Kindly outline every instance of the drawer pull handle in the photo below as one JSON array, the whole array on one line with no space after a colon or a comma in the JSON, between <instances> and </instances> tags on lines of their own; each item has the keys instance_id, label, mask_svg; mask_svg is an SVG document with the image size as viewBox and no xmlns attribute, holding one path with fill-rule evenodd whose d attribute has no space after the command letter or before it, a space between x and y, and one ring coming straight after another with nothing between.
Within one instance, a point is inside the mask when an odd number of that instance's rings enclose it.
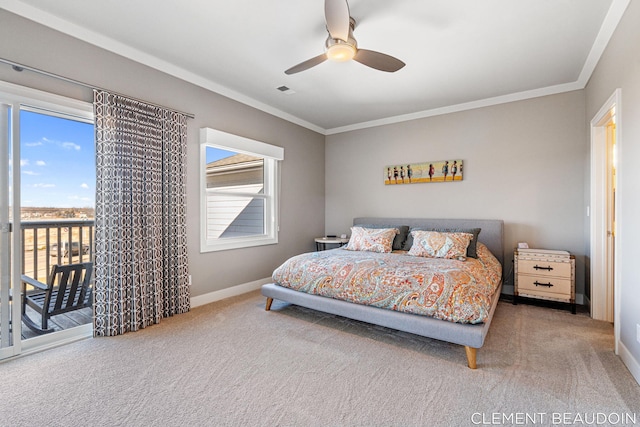
<instances>
[{"instance_id":1,"label":"drawer pull handle","mask_svg":"<svg viewBox=\"0 0 640 427\"><path fill-rule=\"evenodd\" d=\"M534 285L539 286L549 287L550 288L554 286L552 283L541 283L535 280Z\"/></svg>"},{"instance_id":2,"label":"drawer pull handle","mask_svg":"<svg viewBox=\"0 0 640 427\"><path fill-rule=\"evenodd\" d=\"M536 270L543 270L552 271L553 269L554 268L550 266L546 267L543 267L536 265L533 268Z\"/></svg>"}]
</instances>

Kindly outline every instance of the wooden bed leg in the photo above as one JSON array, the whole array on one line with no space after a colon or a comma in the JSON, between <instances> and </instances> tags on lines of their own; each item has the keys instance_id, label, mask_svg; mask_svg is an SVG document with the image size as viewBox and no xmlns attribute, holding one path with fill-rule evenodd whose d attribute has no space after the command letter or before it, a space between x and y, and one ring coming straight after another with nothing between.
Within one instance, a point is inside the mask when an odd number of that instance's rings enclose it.
<instances>
[{"instance_id":1,"label":"wooden bed leg","mask_svg":"<svg viewBox=\"0 0 640 427\"><path fill-rule=\"evenodd\" d=\"M468 363L468 367L471 369L476 369L477 367L476 363L477 349L472 347L466 346L465 345L465 349L467 357Z\"/></svg>"},{"instance_id":2,"label":"wooden bed leg","mask_svg":"<svg viewBox=\"0 0 640 427\"><path fill-rule=\"evenodd\" d=\"M265 309L265 311L270 311L273 300L273 298L269 297L267 297Z\"/></svg>"}]
</instances>

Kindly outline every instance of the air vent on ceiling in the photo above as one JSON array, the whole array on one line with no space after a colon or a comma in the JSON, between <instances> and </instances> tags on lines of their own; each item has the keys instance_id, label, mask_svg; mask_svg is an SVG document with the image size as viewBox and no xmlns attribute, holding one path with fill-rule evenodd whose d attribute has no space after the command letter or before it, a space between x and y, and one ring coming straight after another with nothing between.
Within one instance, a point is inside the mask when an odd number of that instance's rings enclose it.
<instances>
[{"instance_id":1,"label":"air vent on ceiling","mask_svg":"<svg viewBox=\"0 0 640 427\"><path fill-rule=\"evenodd\" d=\"M288 87L283 85L283 86L278 87L277 90L278 90L285 94L290 95L295 93L297 93Z\"/></svg>"}]
</instances>

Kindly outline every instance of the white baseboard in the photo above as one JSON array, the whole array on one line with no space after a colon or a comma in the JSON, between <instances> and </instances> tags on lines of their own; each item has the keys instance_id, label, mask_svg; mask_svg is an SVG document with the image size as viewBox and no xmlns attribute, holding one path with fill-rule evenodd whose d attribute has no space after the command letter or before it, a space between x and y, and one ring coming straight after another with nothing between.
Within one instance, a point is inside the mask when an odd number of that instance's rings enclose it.
<instances>
[{"instance_id":1,"label":"white baseboard","mask_svg":"<svg viewBox=\"0 0 640 427\"><path fill-rule=\"evenodd\" d=\"M193 297L190 299L191 307L196 307L231 297L236 296L259 289L264 284L272 282L270 277L255 281L238 285L228 288Z\"/></svg>"},{"instance_id":2,"label":"white baseboard","mask_svg":"<svg viewBox=\"0 0 640 427\"><path fill-rule=\"evenodd\" d=\"M623 362L629 370L636 381L640 386L640 364L633 356L620 340L618 347L619 355Z\"/></svg>"}]
</instances>

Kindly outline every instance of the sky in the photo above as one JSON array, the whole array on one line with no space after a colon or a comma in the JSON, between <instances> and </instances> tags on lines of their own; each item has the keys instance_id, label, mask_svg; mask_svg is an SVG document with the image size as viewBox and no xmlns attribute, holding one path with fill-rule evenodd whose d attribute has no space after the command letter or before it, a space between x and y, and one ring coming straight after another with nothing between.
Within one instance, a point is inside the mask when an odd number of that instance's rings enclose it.
<instances>
[{"instance_id":1,"label":"sky","mask_svg":"<svg viewBox=\"0 0 640 427\"><path fill-rule=\"evenodd\" d=\"M20 114L21 164L21 207L37 207L82 208L95 206L95 137L93 124L76 121L23 110ZM237 154L237 153L207 146L206 155L207 163Z\"/></svg>"},{"instance_id":2,"label":"sky","mask_svg":"<svg viewBox=\"0 0 640 427\"><path fill-rule=\"evenodd\" d=\"M21 126L20 133L21 145L20 149L21 167L21 206L26 207L59 207L63 208L78 207L95 207L95 137L93 124L55 117L23 110L19 113Z\"/></svg>"},{"instance_id":3,"label":"sky","mask_svg":"<svg viewBox=\"0 0 640 427\"><path fill-rule=\"evenodd\" d=\"M206 164L225 158L232 156L237 154L237 152L233 152L209 146L206 146Z\"/></svg>"}]
</instances>

